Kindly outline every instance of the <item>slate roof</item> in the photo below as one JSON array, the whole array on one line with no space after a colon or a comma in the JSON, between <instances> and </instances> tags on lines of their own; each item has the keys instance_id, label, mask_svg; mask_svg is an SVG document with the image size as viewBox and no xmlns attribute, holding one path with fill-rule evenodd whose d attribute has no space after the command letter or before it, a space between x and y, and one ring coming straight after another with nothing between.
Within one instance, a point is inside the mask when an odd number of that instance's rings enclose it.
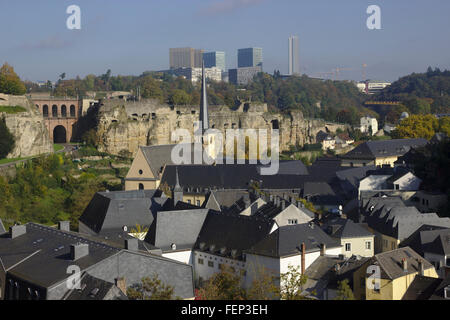
<instances>
[{"instance_id":1,"label":"slate roof","mask_svg":"<svg viewBox=\"0 0 450 320\"><path fill-rule=\"evenodd\" d=\"M438 288L444 280L444 279L428 277L420 275L417 275L411 283L402 298L402 300L429 300L433 294L437 291Z\"/></svg>"},{"instance_id":2,"label":"slate roof","mask_svg":"<svg viewBox=\"0 0 450 320\"><path fill-rule=\"evenodd\" d=\"M341 197L337 196L333 190L328 183L324 182L308 182L310 181L304 183L304 186L302 192L302 197L313 203L315 205L338 205L344 203Z\"/></svg>"},{"instance_id":3,"label":"slate roof","mask_svg":"<svg viewBox=\"0 0 450 320\"><path fill-rule=\"evenodd\" d=\"M249 193L245 190L225 189L227 190L214 190L209 193L205 202L205 207L216 210L217 211L221 211L228 208L232 206L239 200Z\"/></svg>"},{"instance_id":4,"label":"slate roof","mask_svg":"<svg viewBox=\"0 0 450 320\"><path fill-rule=\"evenodd\" d=\"M445 254L449 255L450 253L449 243L446 238L450 236L450 229L440 226L423 225L419 228L406 239L400 243L400 246L408 246L418 253L423 256L425 251L434 253L439 254Z\"/></svg>"},{"instance_id":5,"label":"slate roof","mask_svg":"<svg viewBox=\"0 0 450 320\"><path fill-rule=\"evenodd\" d=\"M243 258L242 254L244 250L250 249L254 245L268 235L274 223L275 222L250 216L232 215L210 211L206 217L204 223L194 247L195 250L226 257L230 257L235 259L242 260Z\"/></svg>"},{"instance_id":6,"label":"slate roof","mask_svg":"<svg viewBox=\"0 0 450 320\"><path fill-rule=\"evenodd\" d=\"M277 174L284 175L308 175L308 170L307 168L301 160L282 160L280 161L279 162L279 169ZM261 172L261 167L269 167L269 165L265 166L257 166L257 170L260 175Z\"/></svg>"},{"instance_id":7,"label":"slate roof","mask_svg":"<svg viewBox=\"0 0 450 320\"><path fill-rule=\"evenodd\" d=\"M366 166L362 167L356 167L348 169L340 170L336 172L336 175L339 179L348 181L354 188L358 188L359 184L359 181L367 176L367 174L370 170L374 170L377 168L374 166Z\"/></svg>"},{"instance_id":8,"label":"slate roof","mask_svg":"<svg viewBox=\"0 0 450 320\"><path fill-rule=\"evenodd\" d=\"M132 191L98 192L94 196L79 219L79 221L91 229L94 233L105 233L111 230L121 230L125 225L129 228L134 227L138 224L147 227L152 223L153 219L152 213L161 208L161 204L152 197L160 194L160 190L134 190Z\"/></svg>"},{"instance_id":9,"label":"slate roof","mask_svg":"<svg viewBox=\"0 0 450 320\"><path fill-rule=\"evenodd\" d=\"M407 238L418 229L421 225L432 225L450 228L450 218L441 218L435 213L422 213L415 207L406 207L402 201L399 203L393 199L385 198L376 198L369 201L365 207L367 208L364 214L365 222L373 229L383 234L393 237L402 241Z\"/></svg>"},{"instance_id":10,"label":"slate roof","mask_svg":"<svg viewBox=\"0 0 450 320\"><path fill-rule=\"evenodd\" d=\"M339 218L335 218L322 225L322 229L329 235L334 238L342 239L351 238L355 238L368 237L375 236L370 232L366 228L359 224L354 223L352 220L348 219Z\"/></svg>"},{"instance_id":11,"label":"slate roof","mask_svg":"<svg viewBox=\"0 0 450 320\"><path fill-rule=\"evenodd\" d=\"M80 289L73 289L67 292L63 300L128 300L128 297L119 289L112 283L102 280L92 276L87 273L83 273L81 277L80 282Z\"/></svg>"},{"instance_id":12,"label":"slate roof","mask_svg":"<svg viewBox=\"0 0 450 320\"><path fill-rule=\"evenodd\" d=\"M3 224L1 218L0 220L0 235L6 232L6 230Z\"/></svg>"},{"instance_id":13,"label":"slate roof","mask_svg":"<svg viewBox=\"0 0 450 320\"><path fill-rule=\"evenodd\" d=\"M427 139L394 139L392 140L368 141L361 144L346 154L341 156L342 158L347 159L372 159L380 157L399 156L403 155L408 152L412 148L420 147L427 144Z\"/></svg>"},{"instance_id":14,"label":"slate roof","mask_svg":"<svg viewBox=\"0 0 450 320\"><path fill-rule=\"evenodd\" d=\"M70 245L80 243L85 243L89 244L89 255L81 258L76 261L77 266L83 271L107 258L119 253L120 249L105 244L98 241L89 240L85 237L73 232L60 231L52 228L32 223L26 225L26 233L16 238L11 239L8 233L0 236L0 258L6 270L19 278L39 286L43 288L47 288L67 278L67 267L75 263L70 258Z\"/></svg>"},{"instance_id":15,"label":"slate roof","mask_svg":"<svg viewBox=\"0 0 450 320\"><path fill-rule=\"evenodd\" d=\"M206 217L209 211L208 209L190 209L192 210L172 211L160 211L156 214L155 218L144 241L165 251L172 251L172 244L176 244L176 250L188 249L192 249L198 237L204 223Z\"/></svg>"},{"instance_id":16,"label":"slate roof","mask_svg":"<svg viewBox=\"0 0 450 320\"><path fill-rule=\"evenodd\" d=\"M320 251L320 246L323 242L327 248L336 248L341 247L340 243L330 237L317 226L312 223L303 224L284 226L280 227L253 246L246 252L253 254L277 258L282 257L299 254L301 244L305 242L306 249L306 253Z\"/></svg>"},{"instance_id":17,"label":"slate roof","mask_svg":"<svg viewBox=\"0 0 450 320\"><path fill-rule=\"evenodd\" d=\"M398 249L378 254L371 258L371 263L380 265L381 271L381 279L389 279L393 280L397 278L402 277L407 274L416 273L420 271L419 269L418 262L422 261L425 270L432 268L434 268L432 264L423 258L417 253L409 247L404 247ZM407 272L404 271L402 265L402 259L406 259L407 265Z\"/></svg>"}]
</instances>

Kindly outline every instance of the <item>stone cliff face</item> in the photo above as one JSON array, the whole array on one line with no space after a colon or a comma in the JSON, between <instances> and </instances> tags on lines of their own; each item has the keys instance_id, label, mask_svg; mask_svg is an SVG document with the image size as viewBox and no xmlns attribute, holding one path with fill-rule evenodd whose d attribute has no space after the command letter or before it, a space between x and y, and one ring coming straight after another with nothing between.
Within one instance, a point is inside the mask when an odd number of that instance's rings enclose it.
<instances>
[{"instance_id":1,"label":"stone cliff face","mask_svg":"<svg viewBox=\"0 0 450 320\"><path fill-rule=\"evenodd\" d=\"M49 135L42 116L34 107L34 105L26 96L16 96L0 94L0 106L20 106L26 109L26 111L12 114L10 113L0 112L0 118L4 118L9 131L15 136L15 149L6 157L11 158L26 157L53 152L53 145L49 138Z\"/></svg>"},{"instance_id":2,"label":"stone cliff face","mask_svg":"<svg viewBox=\"0 0 450 320\"><path fill-rule=\"evenodd\" d=\"M97 131L100 142L99 147L100 151L116 154L123 150L135 153L140 145L147 145L170 144L175 142L171 141L171 132L178 128L189 129L193 135L193 123L199 119L199 106L178 106L172 107L150 100L135 102L129 102L118 100L105 100L100 107L98 115L99 119ZM292 111L288 114L275 113L267 112L267 105L255 104L244 104L234 111L225 106L209 106L209 128L219 129L224 135L225 129L268 129L268 135L272 128L279 129L280 137L280 150L287 150L290 145L310 143L316 143L316 135L320 130L324 130L327 125L322 119L304 119L302 113Z\"/></svg>"}]
</instances>

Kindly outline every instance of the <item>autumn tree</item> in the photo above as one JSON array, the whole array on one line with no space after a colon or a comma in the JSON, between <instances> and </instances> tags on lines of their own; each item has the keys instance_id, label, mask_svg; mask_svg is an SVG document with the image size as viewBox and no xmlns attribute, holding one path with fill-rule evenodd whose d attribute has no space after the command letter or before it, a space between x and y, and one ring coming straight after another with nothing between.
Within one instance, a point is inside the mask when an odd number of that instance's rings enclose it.
<instances>
[{"instance_id":1,"label":"autumn tree","mask_svg":"<svg viewBox=\"0 0 450 320\"><path fill-rule=\"evenodd\" d=\"M174 299L174 287L164 284L159 278L157 274L155 274L151 277L146 277L141 280L141 283L130 287L127 290L127 295L130 300L170 300Z\"/></svg>"},{"instance_id":2,"label":"autumn tree","mask_svg":"<svg viewBox=\"0 0 450 320\"><path fill-rule=\"evenodd\" d=\"M221 271L213 275L211 278L206 281L198 291L198 295L201 299L206 300L241 300L245 299L246 295L245 291L242 286L242 275L226 265L222 265Z\"/></svg>"},{"instance_id":3,"label":"autumn tree","mask_svg":"<svg viewBox=\"0 0 450 320\"><path fill-rule=\"evenodd\" d=\"M10 94L15 95L22 95L26 93L26 88L24 84L19 77L15 72L13 67L7 63L4 63L0 70L0 93Z\"/></svg>"},{"instance_id":4,"label":"autumn tree","mask_svg":"<svg viewBox=\"0 0 450 320\"><path fill-rule=\"evenodd\" d=\"M392 133L392 137L400 139L411 138L420 138L431 139L435 133L439 131L439 120L433 115L413 115L401 121L400 123Z\"/></svg>"}]
</instances>

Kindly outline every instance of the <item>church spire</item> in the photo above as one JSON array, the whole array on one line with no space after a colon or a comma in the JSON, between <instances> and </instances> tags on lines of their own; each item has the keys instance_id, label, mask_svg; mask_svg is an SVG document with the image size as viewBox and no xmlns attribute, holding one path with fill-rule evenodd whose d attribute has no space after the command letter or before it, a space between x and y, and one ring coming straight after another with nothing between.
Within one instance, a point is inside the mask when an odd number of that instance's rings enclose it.
<instances>
[{"instance_id":1,"label":"church spire","mask_svg":"<svg viewBox=\"0 0 450 320\"><path fill-rule=\"evenodd\" d=\"M174 188L172 192L172 197L175 205L179 202L183 201L183 188L181 187L179 182L178 167L176 167L176 182Z\"/></svg>"},{"instance_id":2,"label":"church spire","mask_svg":"<svg viewBox=\"0 0 450 320\"><path fill-rule=\"evenodd\" d=\"M204 62L202 59L202 82L201 95L200 116L200 120L202 124L202 133L209 128L208 113L207 91L206 88L206 78Z\"/></svg>"}]
</instances>

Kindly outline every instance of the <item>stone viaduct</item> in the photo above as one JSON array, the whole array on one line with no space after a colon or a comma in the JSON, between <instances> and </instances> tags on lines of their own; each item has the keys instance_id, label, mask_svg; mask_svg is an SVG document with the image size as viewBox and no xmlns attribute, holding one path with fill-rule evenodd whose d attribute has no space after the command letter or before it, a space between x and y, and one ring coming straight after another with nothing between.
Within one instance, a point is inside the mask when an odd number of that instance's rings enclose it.
<instances>
[{"instance_id":1,"label":"stone viaduct","mask_svg":"<svg viewBox=\"0 0 450 320\"><path fill-rule=\"evenodd\" d=\"M51 139L54 143L64 143L72 141L78 120L82 114L82 100L77 99L59 98L50 98L45 99L33 99L36 107L43 116L47 128Z\"/></svg>"}]
</instances>

